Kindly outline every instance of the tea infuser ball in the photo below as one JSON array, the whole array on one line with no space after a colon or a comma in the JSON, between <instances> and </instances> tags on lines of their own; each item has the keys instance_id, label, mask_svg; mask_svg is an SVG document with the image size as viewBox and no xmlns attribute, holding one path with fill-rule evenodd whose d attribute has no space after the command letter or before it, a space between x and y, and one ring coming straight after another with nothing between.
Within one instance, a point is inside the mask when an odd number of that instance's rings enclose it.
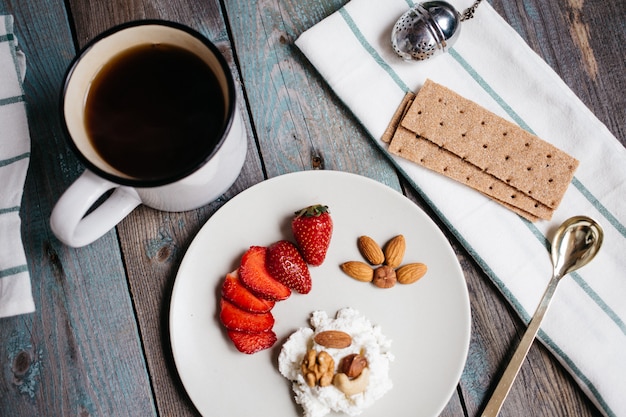
<instances>
[{"instance_id":1,"label":"tea infuser ball","mask_svg":"<svg viewBox=\"0 0 626 417\"><path fill-rule=\"evenodd\" d=\"M477 0L473 6L464 11L463 16L451 5L444 1L430 1L416 4L403 14L394 25L391 36L391 40L394 51L402 58L408 61L412 60L423 61L444 53L452 46L459 36L462 21L472 18L475 10L481 0Z\"/></svg>"}]
</instances>

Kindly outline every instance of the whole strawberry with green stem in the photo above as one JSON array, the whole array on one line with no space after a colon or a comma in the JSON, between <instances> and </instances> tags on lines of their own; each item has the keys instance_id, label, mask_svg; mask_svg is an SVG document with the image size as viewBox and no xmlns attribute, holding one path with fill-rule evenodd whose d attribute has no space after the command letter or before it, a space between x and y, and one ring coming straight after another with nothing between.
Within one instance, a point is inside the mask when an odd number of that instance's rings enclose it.
<instances>
[{"instance_id":1,"label":"whole strawberry with green stem","mask_svg":"<svg viewBox=\"0 0 626 417\"><path fill-rule=\"evenodd\" d=\"M322 264L326 256L331 239L333 230L333 222L328 207L320 204L315 204L302 209L296 212L291 224L293 234L303 257L307 264L314 266L318 266Z\"/></svg>"}]
</instances>

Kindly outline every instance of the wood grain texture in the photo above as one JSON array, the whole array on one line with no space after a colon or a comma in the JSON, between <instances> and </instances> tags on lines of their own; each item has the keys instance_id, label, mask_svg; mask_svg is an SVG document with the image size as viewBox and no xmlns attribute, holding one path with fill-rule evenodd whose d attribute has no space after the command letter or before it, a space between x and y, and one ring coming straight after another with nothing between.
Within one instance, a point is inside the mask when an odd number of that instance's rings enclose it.
<instances>
[{"instance_id":1,"label":"wood grain texture","mask_svg":"<svg viewBox=\"0 0 626 417\"><path fill-rule=\"evenodd\" d=\"M245 166L236 182L227 193L214 202L198 210L184 213L165 213L143 207L138 208L118 226L118 230L128 274L129 287L136 307L136 313L145 355L150 373L152 386L159 412L165 415L194 415L196 411L180 385L171 354L168 333L169 300L176 272L187 247L200 228L215 211L236 194L264 179L259 158L247 115L241 83L237 82L239 106L245 116L249 139ZM99 4L76 2L71 12L75 19L77 38L88 39L98 34L93 28L102 25L107 27L128 21L145 18L154 18L178 21L198 30L216 45L225 56L237 81L238 76L219 3L212 1L200 3L190 1L155 4L150 2L134 3L132 7L118 9L112 21L108 13L98 12Z\"/></svg>"},{"instance_id":2,"label":"wood grain texture","mask_svg":"<svg viewBox=\"0 0 626 417\"><path fill-rule=\"evenodd\" d=\"M347 171L374 178L398 190L397 176L389 163L328 87L293 44L302 32L339 8L346 1L309 1L304 8L300 2L266 0L261 2L237 1L225 2L241 72L262 157L269 177L295 171L317 168L316 163L321 164L322 169Z\"/></svg>"},{"instance_id":3,"label":"wood grain texture","mask_svg":"<svg viewBox=\"0 0 626 417\"><path fill-rule=\"evenodd\" d=\"M18 41L27 56L27 73L25 85L31 134L31 161L22 205L23 239L28 258L37 314L3 319L0 331L3 370L0 385L0 416L63 415L148 415L155 412L149 381L128 291L125 272L115 234L111 233L92 246L78 250L66 248L53 237L48 225L49 214L54 201L82 169L74 156L70 154L60 132L57 103L63 74L75 52L63 2L35 2L2 3L2 12L14 13Z\"/></svg>"},{"instance_id":4,"label":"wood grain texture","mask_svg":"<svg viewBox=\"0 0 626 417\"><path fill-rule=\"evenodd\" d=\"M265 178L305 169L333 169L357 173L377 180L405 194L434 218L451 242L460 261L468 284L472 313L472 338L467 363L457 390L442 413L443 417L478 416L525 327L491 282L424 200L398 175L382 152L293 44L301 33L345 4L347 0L238 0L197 2L193 0L30 1L0 0L0 13L14 13L18 39L29 61L26 88L33 152L21 213L37 313L0 320L0 416L133 415L198 416L180 383L170 352L167 323L171 290L181 259L200 227L228 200ZM244 169L233 187L218 200L198 210L182 213L164 213L143 207L138 208L113 231L89 247L74 250L61 245L48 229L49 212L60 195L83 169L64 142L57 113L58 93L65 70L78 49L103 30L120 23L144 18L160 18L184 23L206 35L223 52L237 81L239 102L248 131L248 153ZM595 0L515 1L489 0L494 7L546 61L622 143L626 144L625 59L626 32L622 17L626 15L626 3ZM500 415L595 417L601 415L547 350L536 342Z\"/></svg>"}]
</instances>

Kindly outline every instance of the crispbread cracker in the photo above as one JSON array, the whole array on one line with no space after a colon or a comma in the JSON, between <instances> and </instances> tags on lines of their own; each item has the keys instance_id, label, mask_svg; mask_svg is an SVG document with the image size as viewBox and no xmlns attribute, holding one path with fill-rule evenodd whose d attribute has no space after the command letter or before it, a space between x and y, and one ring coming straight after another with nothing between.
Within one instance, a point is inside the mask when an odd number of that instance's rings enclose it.
<instances>
[{"instance_id":1,"label":"crispbread cracker","mask_svg":"<svg viewBox=\"0 0 626 417\"><path fill-rule=\"evenodd\" d=\"M390 153L400 156L469 186L479 191L533 222L539 219L551 219L553 210L518 191L514 188L455 155L424 138L417 136L412 132L402 126L398 126L388 149Z\"/></svg>"},{"instance_id":2,"label":"crispbread cracker","mask_svg":"<svg viewBox=\"0 0 626 417\"><path fill-rule=\"evenodd\" d=\"M558 206L568 186L579 163L576 159L527 131L487 110L477 104L428 79L416 96L401 122L401 126L447 150L530 197L553 209Z\"/></svg>"},{"instance_id":3,"label":"crispbread cracker","mask_svg":"<svg viewBox=\"0 0 626 417\"><path fill-rule=\"evenodd\" d=\"M396 130L412 103L415 97L415 93L409 92L405 94L405 95L401 103L394 114L392 118L381 139L383 142L388 143L390 142Z\"/></svg>"},{"instance_id":4,"label":"crispbread cracker","mask_svg":"<svg viewBox=\"0 0 626 417\"><path fill-rule=\"evenodd\" d=\"M491 198L495 201L501 204L506 207L510 210L525 218L531 222L535 222L542 219L529 213L517 207L507 203L499 200L495 198Z\"/></svg>"}]
</instances>

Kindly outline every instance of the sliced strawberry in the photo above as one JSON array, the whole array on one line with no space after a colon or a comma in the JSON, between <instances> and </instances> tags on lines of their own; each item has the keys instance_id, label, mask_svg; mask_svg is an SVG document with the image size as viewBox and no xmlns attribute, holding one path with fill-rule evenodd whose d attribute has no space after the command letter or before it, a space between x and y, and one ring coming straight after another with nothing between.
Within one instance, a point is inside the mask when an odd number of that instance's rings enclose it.
<instances>
[{"instance_id":1,"label":"sliced strawberry","mask_svg":"<svg viewBox=\"0 0 626 417\"><path fill-rule=\"evenodd\" d=\"M270 313L252 313L239 308L223 298L220 299L220 318L223 325L229 330L233 330L247 332L263 332L272 329L275 321L273 315Z\"/></svg>"},{"instance_id":2,"label":"sliced strawberry","mask_svg":"<svg viewBox=\"0 0 626 417\"><path fill-rule=\"evenodd\" d=\"M297 248L294 244L286 240L281 240L269 246L267 252L266 264L268 272L277 280L287 286L292 290L302 294L307 294L311 289L312 284L310 273L308 267Z\"/></svg>"},{"instance_id":3,"label":"sliced strawberry","mask_svg":"<svg viewBox=\"0 0 626 417\"><path fill-rule=\"evenodd\" d=\"M291 226L296 241L304 259L309 264L315 266L321 265L325 259L332 235L333 229L333 222L327 206L317 204L305 208L295 213Z\"/></svg>"},{"instance_id":4,"label":"sliced strawberry","mask_svg":"<svg viewBox=\"0 0 626 417\"><path fill-rule=\"evenodd\" d=\"M251 333L230 330L227 332L229 337L233 342L236 348L241 352L248 354L252 354L262 350L267 349L274 345L277 339L276 334L271 330L265 332Z\"/></svg>"},{"instance_id":5,"label":"sliced strawberry","mask_svg":"<svg viewBox=\"0 0 626 417\"><path fill-rule=\"evenodd\" d=\"M236 270L228 274L227 274L223 282L222 289L222 297L242 309L255 313L262 313L269 312L275 304L275 302L258 297L245 287L239 278L238 270Z\"/></svg>"},{"instance_id":6,"label":"sliced strawberry","mask_svg":"<svg viewBox=\"0 0 626 417\"><path fill-rule=\"evenodd\" d=\"M256 295L265 299L275 301L286 300L291 294L291 289L273 278L267 270L266 265L266 259L267 247L251 246L242 257L239 269L239 276L243 284Z\"/></svg>"}]
</instances>

